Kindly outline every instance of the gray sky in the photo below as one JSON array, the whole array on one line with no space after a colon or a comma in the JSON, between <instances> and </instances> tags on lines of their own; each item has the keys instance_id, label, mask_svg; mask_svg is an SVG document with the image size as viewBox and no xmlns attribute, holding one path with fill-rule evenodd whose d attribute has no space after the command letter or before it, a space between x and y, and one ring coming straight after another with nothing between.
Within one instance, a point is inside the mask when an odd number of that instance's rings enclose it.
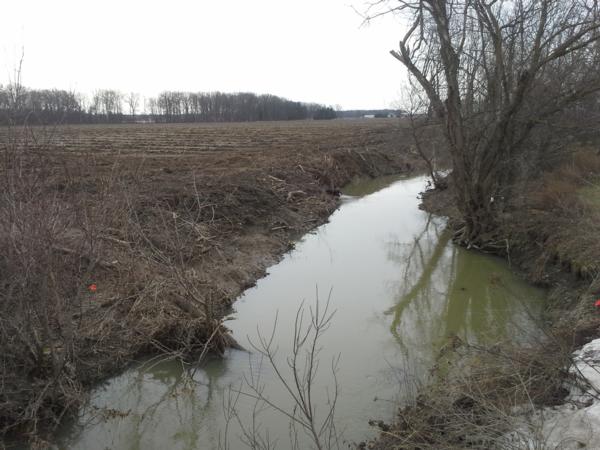
<instances>
[{"instance_id":1,"label":"gray sky","mask_svg":"<svg viewBox=\"0 0 600 450\"><path fill-rule=\"evenodd\" d=\"M344 109L389 107L398 100L403 73L401 66L388 52L397 45L401 30L397 19L391 16L379 19L368 26L361 27L362 19L350 6L364 10L363 0L162 0L12 0L3 3L3 23L0 29L0 82L6 83L19 58L21 46L25 51L23 82L28 87L74 89L88 94L97 88L112 88L127 92L133 91L152 96L163 90L210 91L270 93L297 100L341 105Z\"/></svg>"}]
</instances>

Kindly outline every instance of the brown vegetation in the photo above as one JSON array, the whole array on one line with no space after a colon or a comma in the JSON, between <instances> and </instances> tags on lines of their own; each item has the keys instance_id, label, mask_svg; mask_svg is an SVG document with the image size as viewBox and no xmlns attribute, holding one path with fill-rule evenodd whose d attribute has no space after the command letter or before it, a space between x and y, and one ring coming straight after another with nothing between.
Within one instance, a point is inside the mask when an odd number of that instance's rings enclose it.
<instances>
[{"instance_id":1,"label":"brown vegetation","mask_svg":"<svg viewBox=\"0 0 600 450\"><path fill-rule=\"evenodd\" d=\"M86 387L143 354L158 353L194 360L208 351L219 352L233 343L221 321L225 310L242 290L253 283L305 231L323 222L338 204L330 193L356 175L375 175L408 171L415 167L415 158L400 148L406 129L396 120L317 123L313 122L213 125L82 126L53 129L25 128L1 130L0 257L0 432L38 438L83 401Z\"/></svg>"},{"instance_id":2,"label":"brown vegetation","mask_svg":"<svg viewBox=\"0 0 600 450\"><path fill-rule=\"evenodd\" d=\"M533 251L532 246L537 247L537 257L533 262L531 274L534 282L543 282L545 274L559 268L572 274L575 278L592 281L600 272L600 247L597 237L600 233L600 205L597 201L600 191L600 158L594 145L581 148L577 148L570 154L554 169L543 174L542 178L524 186L528 193L520 201L519 230L514 223L510 231L515 247L524 250Z\"/></svg>"},{"instance_id":3,"label":"brown vegetation","mask_svg":"<svg viewBox=\"0 0 600 450\"><path fill-rule=\"evenodd\" d=\"M374 449L458 449L521 448L512 445L506 437L514 428L514 415L532 410L539 405L551 405L560 403L566 393L563 382L568 375L566 369L571 361L567 349L556 345L552 346L553 353L541 353L535 349L500 346L492 348L481 348L459 343L451 359L443 360L447 364L457 364L445 367L443 378L439 378L418 396L415 403L399 411L398 418L392 426L381 423L377 424L382 431L380 439L368 447ZM544 448L541 443L533 442L531 448Z\"/></svg>"}]
</instances>

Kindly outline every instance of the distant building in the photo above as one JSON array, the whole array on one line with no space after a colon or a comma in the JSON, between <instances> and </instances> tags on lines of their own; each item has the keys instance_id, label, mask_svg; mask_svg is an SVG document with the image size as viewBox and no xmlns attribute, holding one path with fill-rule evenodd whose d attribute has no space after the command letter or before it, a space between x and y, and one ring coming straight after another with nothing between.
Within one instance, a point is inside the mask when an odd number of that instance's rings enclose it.
<instances>
[{"instance_id":1,"label":"distant building","mask_svg":"<svg viewBox=\"0 0 600 450\"><path fill-rule=\"evenodd\" d=\"M393 112L389 113L385 112L377 112L379 113L371 114L365 114L361 117L369 119L376 118L397 118L398 116L399 115Z\"/></svg>"}]
</instances>

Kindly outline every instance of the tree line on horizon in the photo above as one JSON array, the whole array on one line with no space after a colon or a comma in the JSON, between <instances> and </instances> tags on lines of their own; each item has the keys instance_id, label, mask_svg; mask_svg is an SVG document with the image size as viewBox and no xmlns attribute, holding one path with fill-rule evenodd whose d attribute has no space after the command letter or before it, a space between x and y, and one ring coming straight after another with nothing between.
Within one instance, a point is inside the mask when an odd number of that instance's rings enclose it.
<instances>
[{"instance_id":1,"label":"tree line on horizon","mask_svg":"<svg viewBox=\"0 0 600 450\"><path fill-rule=\"evenodd\" d=\"M51 124L158 122L163 123L212 122L270 121L313 119L317 120L336 119L336 111L331 107L320 104L293 101L270 94L207 92L162 91L158 96L146 98L143 105L141 96L136 93L124 94L116 90L108 89L97 90L90 97L77 92L58 89L30 89L14 84L0 85L0 125L7 125L12 123Z\"/></svg>"}]
</instances>

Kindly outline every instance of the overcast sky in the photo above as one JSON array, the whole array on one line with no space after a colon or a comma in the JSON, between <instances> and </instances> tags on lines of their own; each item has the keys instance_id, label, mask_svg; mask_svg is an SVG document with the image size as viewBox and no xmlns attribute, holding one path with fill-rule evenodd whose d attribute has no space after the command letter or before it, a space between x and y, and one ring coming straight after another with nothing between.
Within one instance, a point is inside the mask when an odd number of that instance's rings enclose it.
<instances>
[{"instance_id":1,"label":"overcast sky","mask_svg":"<svg viewBox=\"0 0 600 450\"><path fill-rule=\"evenodd\" d=\"M363 20L352 8L364 11L364 0L170 0L166 1L140 0L6 0L3 5L3 22L0 28L0 82L6 83L19 58L20 50L24 46L23 83L29 87L73 89L87 94L98 88L110 88L153 96L162 90L208 91L271 93L296 100L342 105L343 109L389 107L398 100L403 73L399 63L389 55L389 49L396 48L400 33L399 21L392 16L379 19L367 26L361 26Z\"/></svg>"}]
</instances>

